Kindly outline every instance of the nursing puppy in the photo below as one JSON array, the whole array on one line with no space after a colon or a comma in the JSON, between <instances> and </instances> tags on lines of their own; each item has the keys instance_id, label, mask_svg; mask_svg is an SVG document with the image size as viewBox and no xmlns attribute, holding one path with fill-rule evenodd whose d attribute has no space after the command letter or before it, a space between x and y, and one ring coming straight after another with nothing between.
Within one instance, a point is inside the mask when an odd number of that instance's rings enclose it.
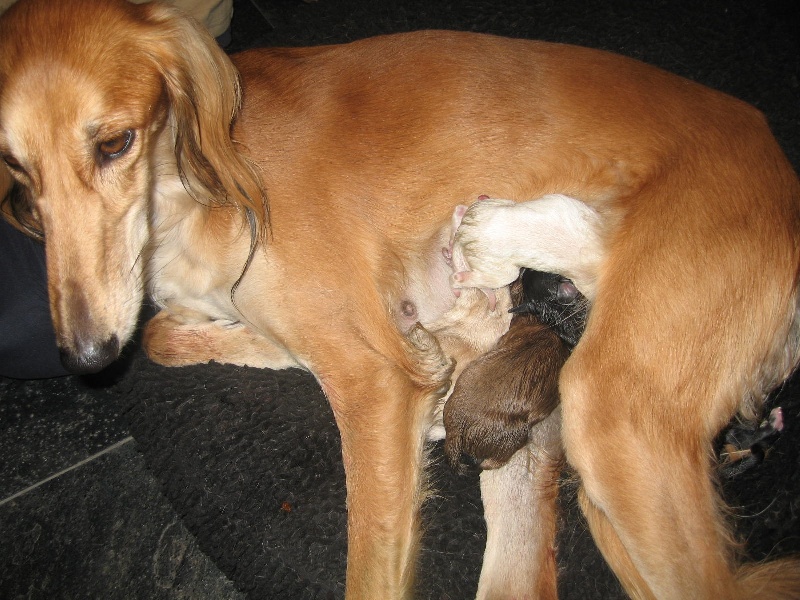
<instances>
[{"instance_id":1,"label":"nursing puppy","mask_svg":"<svg viewBox=\"0 0 800 600\"><path fill-rule=\"evenodd\" d=\"M420 32L320 48L251 50L229 59L199 26L162 4L133 5L120 0L22 0L0 18L0 154L17 182L5 211L20 227L45 239L52 319L65 364L77 372L94 372L113 362L132 334L145 292L162 308L145 330L146 350L154 360L173 366L213 360L269 368L298 366L312 371L330 401L341 434L348 498L347 596L355 599L410 597L419 536L418 509L425 496L423 444L435 409L463 365L490 349L508 327L510 302L502 288L491 303L475 289L453 295L447 258L455 206L484 194L519 201L567 193L522 206L525 234L506 223L467 235L489 215L465 216L453 252L465 256L474 278L457 275L458 286L502 287L517 277L518 263L567 276L593 303L584 336L565 365L560 379L565 455L582 477L584 507L599 545L630 593L644 597L745 598L774 589L798 590L798 570L767 565L743 570L735 563L709 474L708 442L737 410L749 411L789 372L797 358L796 277L800 251L797 178L758 111L736 100L632 60L595 50L463 33ZM536 483L559 427L547 418L535 428L531 446L482 479L490 539L478 594L487 598L555 594L551 527L538 518L537 504L551 492ZM525 254L497 259L479 246L494 235ZM570 254L579 241L592 243L587 253ZM668 467L659 460L665 445L673 448Z\"/></svg>"},{"instance_id":2,"label":"nursing puppy","mask_svg":"<svg viewBox=\"0 0 800 600\"><path fill-rule=\"evenodd\" d=\"M459 376L443 410L443 424L446 430L445 453L451 466L459 468L461 461L475 462L483 469L496 468L507 463L513 454L528 444L531 429L552 414L558 404L558 378L560 370L583 331L587 308L585 301L570 282L558 275L525 269L520 279L511 289L514 317L507 332L490 351L470 363ZM553 454L559 454L557 448L551 448Z\"/></svg>"}]
</instances>

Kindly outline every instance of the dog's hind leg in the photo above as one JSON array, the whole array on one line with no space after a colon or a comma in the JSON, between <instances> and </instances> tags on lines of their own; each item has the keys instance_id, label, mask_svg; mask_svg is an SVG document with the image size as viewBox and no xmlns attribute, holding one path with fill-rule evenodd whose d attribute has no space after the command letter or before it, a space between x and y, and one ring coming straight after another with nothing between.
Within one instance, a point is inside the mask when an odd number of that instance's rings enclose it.
<instances>
[{"instance_id":1,"label":"dog's hind leg","mask_svg":"<svg viewBox=\"0 0 800 600\"><path fill-rule=\"evenodd\" d=\"M724 510L716 488L710 435L686 424L693 417L675 415L674 409L685 401L677 390L675 399L638 392L633 387L649 388L651 383L640 379L626 389L604 384L614 367L606 363L593 368L575 354L562 371L562 405L564 440L568 460L582 478L581 506L598 547L630 596L636 598L680 599L689 598L745 600L751 598L797 598L800 593L800 571L796 562L783 561L783 569L770 564L742 568L737 565L736 544L727 526ZM771 579L763 576L765 568L772 573ZM642 411L651 412L651 417L641 418Z\"/></svg>"},{"instance_id":2,"label":"dog's hind leg","mask_svg":"<svg viewBox=\"0 0 800 600\"><path fill-rule=\"evenodd\" d=\"M635 598L738 598L733 565L732 547L712 480L710 442L686 425L686 417L677 430L672 417L656 417L659 408L668 414L670 400L662 396L646 398L631 386L617 386L602 379L614 369L606 362L593 368L599 361L593 356L591 363L581 345L562 371L561 381L564 440L568 461L578 472L582 482L581 504L596 543L628 593ZM646 403L653 409L652 418L637 418ZM650 388L650 382L638 380L638 384Z\"/></svg>"},{"instance_id":3,"label":"dog's hind leg","mask_svg":"<svg viewBox=\"0 0 800 600\"><path fill-rule=\"evenodd\" d=\"M773 223L772 245L761 243L758 222L763 213L747 208L737 221L723 214L738 227L721 235L678 205L666 207L659 203L662 219L670 220L673 229L665 229L661 220L632 214L622 226L631 235L617 236L601 275L585 334L562 370L560 381L563 438L567 460L582 478L582 506L598 545L628 593L636 598L683 599L728 599L800 597L800 576L796 566L768 582L756 567L742 571L736 562L736 544L727 524L716 486L712 441L724 425L751 398L756 401L785 375L789 364L786 357L794 313L794 277L797 263L786 230ZM706 254L714 256L713 264L692 245L675 244L675 230L691 240L702 240ZM780 586L793 592L784 597ZM649 240L644 253L641 240Z\"/></svg>"},{"instance_id":4,"label":"dog's hind leg","mask_svg":"<svg viewBox=\"0 0 800 600\"><path fill-rule=\"evenodd\" d=\"M487 541L477 595L479 600L498 600L553 599L557 598L555 549L554 545L557 522L557 509L558 483L562 462L560 438L560 412L557 408L551 415L535 426L531 432L529 445L516 452L508 462L500 468L482 471L481 476L481 490L487 529Z\"/></svg>"},{"instance_id":5,"label":"dog's hind leg","mask_svg":"<svg viewBox=\"0 0 800 600\"><path fill-rule=\"evenodd\" d=\"M598 544L606 561L620 580L624 582L629 594L634 598L651 598L652 594L631 560L630 556L622 544L613 528L602 512L592 502L587 496L583 488L580 488L578 495L579 504L593 534L595 540L602 540Z\"/></svg>"}]
</instances>

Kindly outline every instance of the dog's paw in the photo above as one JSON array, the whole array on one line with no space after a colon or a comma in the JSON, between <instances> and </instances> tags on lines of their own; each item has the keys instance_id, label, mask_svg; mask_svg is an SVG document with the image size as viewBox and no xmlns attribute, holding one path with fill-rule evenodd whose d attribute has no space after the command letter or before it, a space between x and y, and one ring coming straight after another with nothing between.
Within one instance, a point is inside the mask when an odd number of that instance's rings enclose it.
<instances>
[{"instance_id":1,"label":"dog's paw","mask_svg":"<svg viewBox=\"0 0 800 600\"><path fill-rule=\"evenodd\" d=\"M146 324L143 335L143 346L149 358L160 365L173 367L207 363L211 361L260 368L279 369L298 366L295 360L283 349L240 323L218 319L214 320L207 316L188 309L174 307L170 310L162 310Z\"/></svg>"},{"instance_id":2,"label":"dog's paw","mask_svg":"<svg viewBox=\"0 0 800 600\"><path fill-rule=\"evenodd\" d=\"M457 470L462 463L474 463L484 469L500 467L508 461L515 452L527 444L531 428L550 414L558 404L557 380L560 369L569 354L566 347L552 331L527 315L515 318L509 331L500 341L495 349L468 365L456 381L453 392L444 407L443 420L446 433L445 452L448 462Z\"/></svg>"},{"instance_id":3,"label":"dog's paw","mask_svg":"<svg viewBox=\"0 0 800 600\"><path fill-rule=\"evenodd\" d=\"M189 319L183 314L162 310L145 325L142 342L148 358L154 362L163 366L173 367L203 364L219 359L215 346L213 332L220 327L208 319L204 321Z\"/></svg>"}]
</instances>

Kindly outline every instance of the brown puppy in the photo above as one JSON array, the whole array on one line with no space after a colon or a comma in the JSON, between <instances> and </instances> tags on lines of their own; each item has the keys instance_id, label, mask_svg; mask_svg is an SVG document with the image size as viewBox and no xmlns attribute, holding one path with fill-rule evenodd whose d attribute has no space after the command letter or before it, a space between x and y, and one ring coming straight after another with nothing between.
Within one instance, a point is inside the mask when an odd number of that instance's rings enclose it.
<instances>
[{"instance_id":1,"label":"brown puppy","mask_svg":"<svg viewBox=\"0 0 800 600\"><path fill-rule=\"evenodd\" d=\"M561 368L569 355L568 349L555 332L530 314L519 314L512 319L509 330L498 342L494 348L468 365L459 376L443 410L443 420L446 433L445 452L451 466L457 468L465 454L483 469L500 467L528 442L531 429L554 411L558 404L558 378ZM516 307L523 299L519 284L511 294Z\"/></svg>"},{"instance_id":2,"label":"brown puppy","mask_svg":"<svg viewBox=\"0 0 800 600\"><path fill-rule=\"evenodd\" d=\"M272 368L299 366L313 371L329 399L340 430L347 482L349 539L346 593L352 598L393 598L411 595L419 530L418 509L425 496L423 446L434 408L450 387L451 373L493 346L509 322L500 292L493 312L478 291L454 296L442 250L449 243L454 206L486 194L521 202L557 192L570 195L597 215L583 224L561 221L576 208L567 199L541 200L546 218L524 236L536 257L558 255L560 271L594 302L585 334L563 369L560 382L566 455L582 478L592 532L627 589L639 596L745 598L775 587L800 589L798 571L769 565L742 572L734 562L709 473L709 441L736 411L754 405L797 362L797 271L800 260L800 184L759 112L739 101L629 59L589 49L460 33L421 32L321 48L252 50L229 59L200 27L162 4L133 5L120 0L22 0L0 18L0 153L19 186L10 213L45 237L52 318L65 363L78 372L97 371L115 359L134 330L145 290L163 309L146 328L147 351L155 360L172 365L218 360ZM541 490L524 461L513 461L485 478L487 519L514 530L490 543L478 593L493 597L522 597L553 589L554 567L546 546L552 529L536 519ZM567 242L595 234L596 245L588 256L559 254L558 231ZM532 455L559 433L544 420ZM675 448L668 468L657 461L665 445ZM471 267L480 253L463 246ZM507 240L513 227L497 230Z\"/></svg>"}]
</instances>

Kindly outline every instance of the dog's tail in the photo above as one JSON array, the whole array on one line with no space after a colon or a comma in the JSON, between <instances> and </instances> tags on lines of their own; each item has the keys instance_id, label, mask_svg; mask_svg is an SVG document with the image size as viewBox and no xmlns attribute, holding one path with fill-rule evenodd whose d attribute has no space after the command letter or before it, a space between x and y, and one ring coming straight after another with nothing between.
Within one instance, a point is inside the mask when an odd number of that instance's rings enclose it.
<instances>
[{"instance_id":1,"label":"dog's tail","mask_svg":"<svg viewBox=\"0 0 800 600\"><path fill-rule=\"evenodd\" d=\"M739 598L757 598L761 600L797 600L800 596L800 558L789 557L763 563L753 563L742 565L739 569L737 576L740 589Z\"/></svg>"}]
</instances>

